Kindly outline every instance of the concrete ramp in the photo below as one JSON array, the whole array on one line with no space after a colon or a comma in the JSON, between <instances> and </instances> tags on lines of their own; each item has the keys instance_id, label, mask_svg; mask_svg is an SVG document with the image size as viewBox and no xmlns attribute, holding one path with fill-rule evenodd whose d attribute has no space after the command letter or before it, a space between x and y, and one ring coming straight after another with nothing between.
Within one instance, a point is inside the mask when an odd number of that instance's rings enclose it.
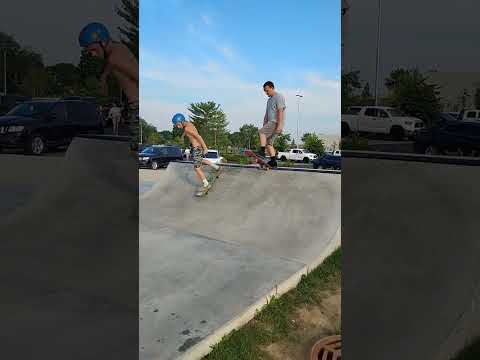
<instances>
[{"instance_id":1,"label":"concrete ramp","mask_svg":"<svg viewBox=\"0 0 480 360\"><path fill-rule=\"evenodd\" d=\"M31 358L48 350L51 358L85 359L94 357L109 358L114 354L118 358L131 358L138 355L135 348L130 353L120 352L119 344L132 343L138 340L138 329L134 327L127 329L118 325L127 322L137 325L138 254L137 229L138 209L138 176L136 158L131 156L128 143L93 139L75 138L64 157L1 156L0 161L4 170L0 176L0 183L15 191L10 198L2 195L4 213L1 218L1 240L2 268L0 279L8 290L2 300L2 320L7 332L2 333L7 349L3 352L15 354L14 358ZM25 339L29 339L29 346L25 348ZM21 203L16 199L20 193Z\"/></svg>"},{"instance_id":2,"label":"concrete ramp","mask_svg":"<svg viewBox=\"0 0 480 360\"><path fill-rule=\"evenodd\" d=\"M249 320L270 295L283 292L294 286L309 266L316 266L338 246L340 241L340 175L333 172L274 171L264 172L251 167L225 168L213 188L205 198L197 198L193 194L198 185L191 164L171 163L152 188L140 196L140 331L141 359L153 359L200 358L225 334Z\"/></svg>"},{"instance_id":3,"label":"concrete ramp","mask_svg":"<svg viewBox=\"0 0 480 360\"><path fill-rule=\"evenodd\" d=\"M480 333L480 247L477 216L480 205L480 191L478 183L480 175L478 158L477 166L467 165L439 163L442 161L467 163L465 159L446 159L431 156L430 162L419 162L419 156L388 155L392 160L364 157L341 159L349 174L342 179L343 212L342 221L344 239L342 249L342 338L345 358L380 359L398 360L410 359L448 360Z\"/></svg>"}]
</instances>

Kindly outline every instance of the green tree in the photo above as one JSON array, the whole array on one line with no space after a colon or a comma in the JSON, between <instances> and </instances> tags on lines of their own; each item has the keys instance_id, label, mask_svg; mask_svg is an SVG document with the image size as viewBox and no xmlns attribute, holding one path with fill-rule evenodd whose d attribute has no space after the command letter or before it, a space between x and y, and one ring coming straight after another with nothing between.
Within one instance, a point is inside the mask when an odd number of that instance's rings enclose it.
<instances>
[{"instance_id":1,"label":"green tree","mask_svg":"<svg viewBox=\"0 0 480 360\"><path fill-rule=\"evenodd\" d=\"M75 65L66 63L60 63L46 68L49 76L49 84L48 91L49 95L54 96L59 96L72 95L77 93L80 81L80 75L78 69Z\"/></svg>"},{"instance_id":2,"label":"green tree","mask_svg":"<svg viewBox=\"0 0 480 360\"><path fill-rule=\"evenodd\" d=\"M363 88L361 95L361 104L364 105L373 105L374 103L374 99L370 91L370 88L369 83L366 83L364 87Z\"/></svg>"},{"instance_id":3,"label":"green tree","mask_svg":"<svg viewBox=\"0 0 480 360\"><path fill-rule=\"evenodd\" d=\"M48 81L48 74L44 68L40 66L33 66L28 69L21 87L22 93L28 96L35 97L41 97L47 95Z\"/></svg>"},{"instance_id":4,"label":"green tree","mask_svg":"<svg viewBox=\"0 0 480 360\"><path fill-rule=\"evenodd\" d=\"M203 138L208 147L224 148L230 144L227 129L228 123L225 114L218 104L212 101L207 102L192 103L188 109L192 115L190 116L191 120Z\"/></svg>"},{"instance_id":5,"label":"green tree","mask_svg":"<svg viewBox=\"0 0 480 360\"><path fill-rule=\"evenodd\" d=\"M476 88L475 93L475 100L474 98L475 103L475 107L476 109L480 109L480 88Z\"/></svg>"},{"instance_id":6,"label":"green tree","mask_svg":"<svg viewBox=\"0 0 480 360\"><path fill-rule=\"evenodd\" d=\"M358 92L361 88L361 84L359 76L359 71L353 71L346 73L342 74L341 81L341 95L342 113L344 113L349 106L356 105L358 101L358 96L356 96L356 92Z\"/></svg>"},{"instance_id":7,"label":"green tree","mask_svg":"<svg viewBox=\"0 0 480 360\"><path fill-rule=\"evenodd\" d=\"M275 149L279 152L283 152L287 151L289 147L289 143L291 140L291 135L289 134L279 134L276 138L273 145Z\"/></svg>"},{"instance_id":8,"label":"green tree","mask_svg":"<svg viewBox=\"0 0 480 360\"><path fill-rule=\"evenodd\" d=\"M240 126L239 132L241 141L240 146L244 148L251 149L257 149L260 145L258 132L258 128L255 125L251 124L246 124L241 127Z\"/></svg>"},{"instance_id":9,"label":"green tree","mask_svg":"<svg viewBox=\"0 0 480 360\"><path fill-rule=\"evenodd\" d=\"M144 119L140 119L141 124L142 128L142 139L144 144L149 145L158 144L159 142L160 136L158 135L156 127L149 123L145 120Z\"/></svg>"},{"instance_id":10,"label":"green tree","mask_svg":"<svg viewBox=\"0 0 480 360\"><path fill-rule=\"evenodd\" d=\"M129 48L138 60L139 48L139 0L121 0L121 6L117 6L116 11L119 16L124 19L127 25L118 28L120 32L122 37L121 41Z\"/></svg>"},{"instance_id":11,"label":"green tree","mask_svg":"<svg viewBox=\"0 0 480 360\"><path fill-rule=\"evenodd\" d=\"M302 140L304 144L304 148L310 152L314 153L318 155L321 155L325 150L323 142L315 133L306 133L302 138Z\"/></svg>"},{"instance_id":12,"label":"green tree","mask_svg":"<svg viewBox=\"0 0 480 360\"><path fill-rule=\"evenodd\" d=\"M389 95L386 100L389 105L400 109L409 115L417 117L423 120L429 124L432 124L438 116L441 109L441 100L439 96L439 89L438 85L427 83L428 79L416 69L411 70L399 69L395 69L385 81L385 85L389 91Z\"/></svg>"},{"instance_id":13,"label":"green tree","mask_svg":"<svg viewBox=\"0 0 480 360\"><path fill-rule=\"evenodd\" d=\"M461 108L462 110L466 108L468 100L468 99L470 96L467 89L463 89L461 94L460 96Z\"/></svg>"}]
</instances>

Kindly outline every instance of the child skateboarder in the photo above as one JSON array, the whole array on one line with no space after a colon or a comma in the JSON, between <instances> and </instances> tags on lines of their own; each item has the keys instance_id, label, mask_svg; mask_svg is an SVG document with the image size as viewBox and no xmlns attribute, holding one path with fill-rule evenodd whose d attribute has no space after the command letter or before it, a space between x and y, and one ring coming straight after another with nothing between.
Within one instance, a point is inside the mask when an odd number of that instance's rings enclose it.
<instances>
[{"instance_id":1,"label":"child skateboarder","mask_svg":"<svg viewBox=\"0 0 480 360\"><path fill-rule=\"evenodd\" d=\"M79 45L86 50L92 55L101 58L105 60L105 66L100 79L102 91L106 96L107 88L107 79L111 74L115 77L120 87L128 99L128 105L129 113L128 117L132 142L132 149L137 151L138 143L138 136L139 118L138 113L139 105L139 86L138 61L129 49L122 43L113 41L107 28L102 23L89 23L80 31L79 38Z\"/></svg>"},{"instance_id":2,"label":"child skateboarder","mask_svg":"<svg viewBox=\"0 0 480 360\"><path fill-rule=\"evenodd\" d=\"M286 108L284 96L275 91L274 83L268 80L263 86L264 91L268 97L266 111L264 118L263 126L259 131L261 149L259 153L260 157L265 158L266 154L264 150L268 150L268 154L270 155L270 161L267 163L272 167L277 167L276 156L276 151L273 146L273 142L278 135L282 133L284 127L285 111Z\"/></svg>"},{"instance_id":3,"label":"child skateboarder","mask_svg":"<svg viewBox=\"0 0 480 360\"><path fill-rule=\"evenodd\" d=\"M193 159L194 167L195 172L198 178L202 183L202 187L199 191L198 194L208 191L211 187L211 185L203 172L202 165L207 165L213 168L217 173L221 167L203 158L208 153L208 149L204 141L193 124L189 120L188 122L182 113L178 113L173 116L172 121L175 127L180 129L184 129L184 135L186 135L190 141L191 147L190 157Z\"/></svg>"}]
</instances>

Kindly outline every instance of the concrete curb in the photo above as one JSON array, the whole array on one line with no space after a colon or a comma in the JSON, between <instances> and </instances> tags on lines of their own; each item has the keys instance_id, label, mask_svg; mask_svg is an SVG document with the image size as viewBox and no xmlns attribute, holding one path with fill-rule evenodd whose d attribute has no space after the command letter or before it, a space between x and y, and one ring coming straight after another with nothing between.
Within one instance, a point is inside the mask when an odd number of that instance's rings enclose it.
<instances>
[{"instance_id":1,"label":"concrete curb","mask_svg":"<svg viewBox=\"0 0 480 360\"><path fill-rule=\"evenodd\" d=\"M316 169L311 168L297 167L277 167L268 171L280 171L301 172L320 173L337 174L341 174L341 170ZM222 163L221 166L227 168L247 168L259 171L258 166L254 164L248 164L226 163ZM193 164L193 161L189 161L183 160L185 161L174 161L180 163ZM265 170L260 170L263 171Z\"/></svg>"},{"instance_id":2,"label":"concrete curb","mask_svg":"<svg viewBox=\"0 0 480 360\"><path fill-rule=\"evenodd\" d=\"M341 245L341 231L339 227L328 245L321 254L310 263L286 280L277 285L261 299L247 308L246 310L215 331L210 335L195 345L184 354L177 358L179 360L198 360L207 355L211 352L213 346L220 342L223 337L234 330L238 329L253 319L259 309L268 303L273 296L279 296L296 287L300 281L303 275L307 274L313 269L317 267Z\"/></svg>"}]
</instances>

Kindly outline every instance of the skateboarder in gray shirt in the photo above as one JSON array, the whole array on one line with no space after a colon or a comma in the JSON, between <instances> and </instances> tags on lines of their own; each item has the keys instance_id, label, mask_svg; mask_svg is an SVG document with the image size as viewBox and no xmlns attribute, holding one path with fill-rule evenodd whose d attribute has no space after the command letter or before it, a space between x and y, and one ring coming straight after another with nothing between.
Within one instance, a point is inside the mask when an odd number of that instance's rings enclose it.
<instances>
[{"instance_id":1,"label":"skateboarder in gray shirt","mask_svg":"<svg viewBox=\"0 0 480 360\"><path fill-rule=\"evenodd\" d=\"M284 96L275 91L274 83L268 80L263 86L264 91L269 98L267 102L266 112L264 117L263 126L259 131L261 148L259 154L262 158L266 156L265 150L267 150L270 157L269 165L273 167L277 167L276 156L276 151L273 146L274 141L277 136L282 133L284 127L285 111L286 108Z\"/></svg>"}]
</instances>

